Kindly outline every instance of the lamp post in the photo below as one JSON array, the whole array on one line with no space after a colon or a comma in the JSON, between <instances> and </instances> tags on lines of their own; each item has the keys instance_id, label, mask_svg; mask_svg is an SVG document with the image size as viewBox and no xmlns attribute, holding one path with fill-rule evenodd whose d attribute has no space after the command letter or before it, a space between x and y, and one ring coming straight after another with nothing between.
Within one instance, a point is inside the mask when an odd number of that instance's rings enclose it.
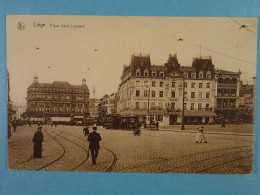
<instances>
[{"instance_id":1,"label":"lamp post","mask_svg":"<svg viewBox=\"0 0 260 195\"><path fill-rule=\"evenodd\" d=\"M148 99L148 105L147 116L147 120L149 123L149 111L150 97L150 86L149 85L145 87L148 87L148 95L147 93Z\"/></svg>"},{"instance_id":2,"label":"lamp post","mask_svg":"<svg viewBox=\"0 0 260 195\"><path fill-rule=\"evenodd\" d=\"M185 83L184 74L182 80L183 78L183 92L182 97L183 95L182 99L183 97L182 102L182 123L181 130L185 130L184 123L184 106L185 102L184 104L185 98L184 97L185 91L184 93L185 89Z\"/></svg>"}]
</instances>

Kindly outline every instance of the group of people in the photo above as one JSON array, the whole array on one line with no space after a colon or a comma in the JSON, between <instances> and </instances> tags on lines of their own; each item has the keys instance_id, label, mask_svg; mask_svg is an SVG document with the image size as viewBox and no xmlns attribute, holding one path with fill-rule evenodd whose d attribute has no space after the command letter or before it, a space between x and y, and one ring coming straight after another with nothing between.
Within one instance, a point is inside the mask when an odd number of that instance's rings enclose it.
<instances>
[{"instance_id":1,"label":"group of people","mask_svg":"<svg viewBox=\"0 0 260 195\"><path fill-rule=\"evenodd\" d=\"M96 164L96 159L97 159L100 147L99 142L101 141L101 137L99 133L97 133L97 128L96 124L94 124L92 129L94 130L90 133L89 130L89 126L85 126L83 129L84 135L87 136L87 140L89 143L89 149L91 153L92 160L92 164ZM33 149L33 157L36 158L42 158L42 153L43 149L42 142L44 141L43 137L42 128L42 124L40 123L38 123L37 131L35 133L32 141L34 144Z\"/></svg>"}]
</instances>

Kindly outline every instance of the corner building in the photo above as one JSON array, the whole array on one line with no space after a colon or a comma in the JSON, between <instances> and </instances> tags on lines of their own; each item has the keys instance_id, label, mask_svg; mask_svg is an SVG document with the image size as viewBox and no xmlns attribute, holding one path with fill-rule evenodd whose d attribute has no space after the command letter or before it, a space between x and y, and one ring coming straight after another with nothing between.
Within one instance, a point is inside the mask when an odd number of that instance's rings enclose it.
<instances>
[{"instance_id":1,"label":"corner building","mask_svg":"<svg viewBox=\"0 0 260 195\"><path fill-rule=\"evenodd\" d=\"M45 123L56 122L68 122L83 121L89 114L89 90L86 84L85 78L82 79L82 85L72 85L67 82L61 81L55 81L51 83L38 83L38 76L34 76L34 82L27 88L27 112L31 120L36 121L44 121Z\"/></svg>"},{"instance_id":2,"label":"corner building","mask_svg":"<svg viewBox=\"0 0 260 195\"><path fill-rule=\"evenodd\" d=\"M122 115L137 115L141 121L146 121L148 124L150 120L159 121L160 126L164 126L178 124L182 123L182 115L183 95L184 93L185 121L187 124L204 122L205 123L213 119L215 115L214 110L214 95L215 89L214 66L211 61L211 59L194 59L192 66L181 68L176 55L170 55L167 61L164 65L151 65L150 56L148 55L132 55L130 64L124 66L120 84L118 88L118 95L119 99L117 107L118 113ZM186 87L183 94L183 84Z\"/></svg>"}]
</instances>

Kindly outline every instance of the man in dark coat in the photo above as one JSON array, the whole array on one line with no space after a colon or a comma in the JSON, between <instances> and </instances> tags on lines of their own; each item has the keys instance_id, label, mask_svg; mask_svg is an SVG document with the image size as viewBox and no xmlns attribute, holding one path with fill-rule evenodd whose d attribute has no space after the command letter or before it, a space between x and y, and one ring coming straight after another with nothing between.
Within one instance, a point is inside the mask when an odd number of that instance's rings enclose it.
<instances>
[{"instance_id":1,"label":"man in dark coat","mask_svg":"<svg viewBox=\"0 0 260 195\"><path fill-rule=\"evenodd\" d=\"M16 132L17 125L16 121L13 121L12 125L13 127L14 132Z\"/></svg>"},{"instance_id":2,"label":"man in dark coat","mask_svg":"<svg viewBox=\"0 0 260 195\"><path fill-rule=\"evenodd\" d=\"M38 129L36 133L34 134L32 142L33 140L34 144L34 158L42 158L42 147L43 137L43 133L41 131L42 127L38 127Z\"/></svg>"},{"instance_id":3,"label":"man in dark coat","mask_svg":"<svg viewBox=\"0 0 260 195\"><path fill-rule=\"evenodd\" d=\"M89 134L88 138L89 144L89 149L91 150L92 164L96 164L96 160L98 156L99 148L100 150L99 141L101 141L101 137L99 133L95 132L97 131L97 128L94 124L93 128L93 132Z\"/></svg>"}]
</instances>

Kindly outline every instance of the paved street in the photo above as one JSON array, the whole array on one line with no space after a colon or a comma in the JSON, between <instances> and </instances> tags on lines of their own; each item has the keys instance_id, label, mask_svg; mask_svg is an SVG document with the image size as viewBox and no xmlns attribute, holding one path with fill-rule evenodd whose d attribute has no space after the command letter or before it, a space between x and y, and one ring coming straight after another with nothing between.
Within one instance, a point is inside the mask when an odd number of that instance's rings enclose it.
<instances>
[{"instance_id":1,"label":"paved street","mask_svg":"<svg viewBox=\"0 0 260 195\"><path fill-rule=\"evenodd\" d=\"M33 148L32 138L37 126L19 126L16 133L13 133L11 137L8 141L8 157L9 169L22 170L44 170L67 171L130 172L163 173L206 173L229 174L247 174L252 172L253 152L253 138L252 134L217 132L208 132L205 128L205 137L209 143L195 144L196 131L191 130L179 131L170 129L157 131L141 130L141 136L133 136L132 131L114 130L109 130L99 127L98 130L102 137L100 153L96 165L92 165L90 153L88 155L88 144L82 131L82 127L61 126L53 127L46 125L43 128L44 139L43 146L43 158L37 159L32 158Z\"/></svg>"}]
</instances>

